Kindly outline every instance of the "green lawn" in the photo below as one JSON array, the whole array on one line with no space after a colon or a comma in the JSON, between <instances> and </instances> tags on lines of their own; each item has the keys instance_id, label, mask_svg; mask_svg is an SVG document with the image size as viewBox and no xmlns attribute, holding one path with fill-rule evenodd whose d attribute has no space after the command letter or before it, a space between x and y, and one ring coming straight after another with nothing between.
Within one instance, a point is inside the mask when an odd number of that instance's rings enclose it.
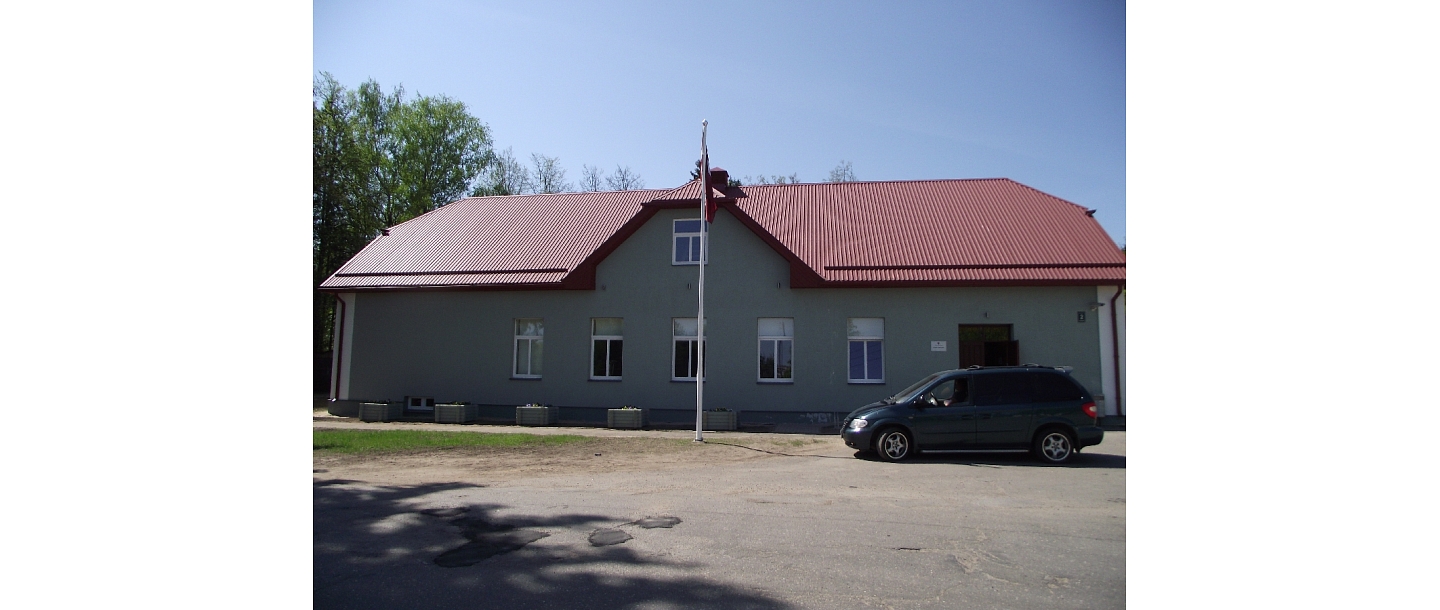
<instances>
[{"instance_id":1,"label":"green lawn","mask_svg":"<svg viewBox=\"0 0 1440 610\"><path fill-rule=\"evenodd\" d=\"M537 435L513 433L490 433L444 432L416 430L326 430L313 430L313 450L340 453L378 452L451 447L508 447L547 446L568 444L586 440L585 436L573 435Z\"/></svg>"}]
</instances>

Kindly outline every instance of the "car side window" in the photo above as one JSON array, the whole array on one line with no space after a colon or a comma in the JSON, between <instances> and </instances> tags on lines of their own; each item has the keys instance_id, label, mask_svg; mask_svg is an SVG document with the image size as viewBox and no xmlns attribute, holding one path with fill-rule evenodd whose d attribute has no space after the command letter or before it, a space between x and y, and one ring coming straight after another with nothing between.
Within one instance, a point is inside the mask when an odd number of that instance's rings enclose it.
<instances>
[{"instance_id":1,"label":"car side window","mask_svg":"<svg viewBox=\"0 0 1440 610\"><path fill-rule=\"evenodd\" d=\"M1031 379L1033 398L1034 402L1053 402L1083 400L1084 396L1084 390L1068 376L1057 373L1032 372L1027 374Z\"/></svg>"},{"instance_id":2,"label":"car side window","mask_svg":"<svg viewBox=\"0 0 1440 610\"><path fill-rule=\"evenodd\" d=\"M974 382L974 404L979 405L990 405L1024 403L1030 401L1030 394L1027 381L1023 373L1007 372L999 372L973 376Z\"/></svg>"},{"instance_id":3,"label":"car side window","mask_svg":"<svg viewBox=\"0 0 1440 610\"><path fill-rule=\"evenodd\" d=\"M955 385L955 380L951 379L940 383L929 391L930 403L940 406L949 406L954 393Z\"/></svg>"}]
</instances>

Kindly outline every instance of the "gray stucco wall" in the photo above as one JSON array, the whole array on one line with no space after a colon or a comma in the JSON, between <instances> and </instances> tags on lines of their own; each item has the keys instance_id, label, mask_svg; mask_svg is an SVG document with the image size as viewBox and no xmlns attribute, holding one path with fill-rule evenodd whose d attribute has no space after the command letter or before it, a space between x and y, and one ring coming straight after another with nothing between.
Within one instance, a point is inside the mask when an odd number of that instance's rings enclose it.
<instances>
[{"instance_id":1,"label":"gray stucco wall","mask_svg":"<svg viewBox=\"0 0 1440 610\"><path fill-rule=\"evenodd\" d=\"M695 317L697 266L671 266L671 220L696 217L692 211L662 210L599 266L595 291L474 291L359 293L355 307L350 396L357 399L395 399L415 395L488 404L544 403L574 407L694 408L694 383L671 381L672 317ZM1013 324L1022 362L1073 366L1075 379L1100 394L1100 353L1091 287L789 289L788 263L723 209L712 227L711 263L706 271L708 334L706 408L810 412L847 411L895 392L928 373L957 367L956 337L958 324ZM885 385L848 384L846 321L850 317L885 318ZM794 317L794 384L764 384L757 382L757 321L761 317ZM591 317L624 318L624 380L589 381ZM544 318L543 379L511 379L514 318ZM946 352L931 352L930 341L947 341ZM1077 322L1077 311L1087 311L1086 322Z\"/></svg>"}]
</instances>

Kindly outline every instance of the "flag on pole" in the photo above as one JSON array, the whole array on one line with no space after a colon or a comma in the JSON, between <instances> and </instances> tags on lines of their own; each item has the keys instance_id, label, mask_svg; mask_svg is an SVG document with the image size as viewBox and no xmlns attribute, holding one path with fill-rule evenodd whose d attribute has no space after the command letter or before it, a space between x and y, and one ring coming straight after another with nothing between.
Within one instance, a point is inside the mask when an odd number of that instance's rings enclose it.
<instances>
[{"instance_id":1,"label":"flag on pole","mask_svg":"<svg viewBox=\"0 0 1440 610\"><path fill-rule=\"evenodd\" d=\"M705 142L705 137L704 130L702 127L702 153L700 173L701 173L701 192L702 209L707 223L713 223L716 211L718 208L718 203L712 195L710 182L711 176L708 159L708 151Z\"/></svg>"}]
</instances>

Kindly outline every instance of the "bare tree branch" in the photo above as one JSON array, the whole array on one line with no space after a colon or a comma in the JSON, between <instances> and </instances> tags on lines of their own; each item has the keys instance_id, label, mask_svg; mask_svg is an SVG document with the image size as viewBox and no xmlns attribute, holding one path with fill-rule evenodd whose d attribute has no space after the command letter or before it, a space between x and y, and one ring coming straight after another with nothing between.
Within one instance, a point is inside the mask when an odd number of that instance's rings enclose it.
<instances>
[{"instance_id":1,"label":"bare tree branch","mask_svg":"<svg viewBox=\"0 0 1440 610\"><path fill-rule=\"evenodd\" d=\"M606 178L606 183L611 190L633 190L642 189L645 187L643 179L639 175L635 173L627 166L622 167L617 164L617 168L610 178Z\"/></svg>"}]
</instances>

